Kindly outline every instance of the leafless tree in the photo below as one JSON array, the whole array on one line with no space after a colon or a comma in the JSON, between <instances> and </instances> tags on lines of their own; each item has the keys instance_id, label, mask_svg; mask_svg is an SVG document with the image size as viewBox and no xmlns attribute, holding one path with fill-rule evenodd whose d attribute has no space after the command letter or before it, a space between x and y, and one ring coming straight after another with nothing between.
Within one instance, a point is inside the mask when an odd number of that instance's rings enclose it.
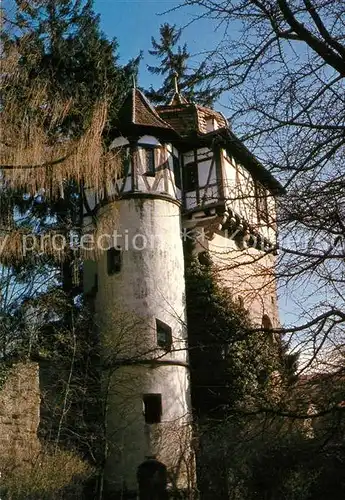
<instances>
[{"instance_id":1,"label":"leafless tree","mask_svg":"<svg viewBox=\"0 0 345 500\"><path fill-rule=\"evenodd\" d=\"M345 315L344 285L345 227L345 91L345 4L336 0L298 0L291 2L284 0L184 0L184 6L194 7L196 19L208 19L223 35L219 46L211 48L208 58L208 76L215 85L227 92L231 126L286 188L287 194L279 202L280 249L277 268L281 293L290 300L289 308L294 310L294 324L286 325L294 340L295 348L304 349L309 360L324 362L330 351L339 350L344 344L343 334Z\"/></svg>"}]
</instances>

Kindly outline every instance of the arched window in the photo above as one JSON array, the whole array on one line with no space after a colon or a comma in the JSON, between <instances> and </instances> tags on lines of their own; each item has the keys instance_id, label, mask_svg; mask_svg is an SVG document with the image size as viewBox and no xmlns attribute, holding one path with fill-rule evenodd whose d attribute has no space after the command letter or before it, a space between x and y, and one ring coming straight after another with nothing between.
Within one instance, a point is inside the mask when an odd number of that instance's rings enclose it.
<instances>
[{"instance_id":1,"label":"arched window","mask_svg":"<svg viewBox=\"0 0 345 500\"><path fill-rule=\"evenodd\" d=\"M268 315L264 314L262 318L262 328L268 331L272 330L273 328L273 326L271 320Z\"/></svg>"}]
</instances>

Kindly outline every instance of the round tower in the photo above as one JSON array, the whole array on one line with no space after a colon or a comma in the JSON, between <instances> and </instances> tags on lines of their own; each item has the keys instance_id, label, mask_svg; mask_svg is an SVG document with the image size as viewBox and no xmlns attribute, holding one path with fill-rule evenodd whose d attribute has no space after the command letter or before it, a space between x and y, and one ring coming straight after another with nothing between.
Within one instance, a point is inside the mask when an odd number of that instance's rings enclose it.
<instances>
[{"instance_id":1,"label":"round tower","mask_svg":"<svg viewBox=\"0 0 345 500\"><path fill-rule=\"evenodd\" d=\"M153 457L167 467L170 487L182 490L191 488L194 476L194 464L191 443L191 415L185 301L184 262L182 245L178 154L169 141L175 133L171 127L161 119L142 94L135 88L125 102L119 116L121 132L111 145L122 157L123 169L119 179L107 187L102 200L93 192L88 201L89 208L95 197L97 258L94 263L85 264L84 284L86 292L97 283L95 298L95 316L100 333L103 361L103 389L106 400L106 428L107 444L105 478L110 491L126 493L137 491L137 471L142 462Z\"/></svg>"}]
</instances>

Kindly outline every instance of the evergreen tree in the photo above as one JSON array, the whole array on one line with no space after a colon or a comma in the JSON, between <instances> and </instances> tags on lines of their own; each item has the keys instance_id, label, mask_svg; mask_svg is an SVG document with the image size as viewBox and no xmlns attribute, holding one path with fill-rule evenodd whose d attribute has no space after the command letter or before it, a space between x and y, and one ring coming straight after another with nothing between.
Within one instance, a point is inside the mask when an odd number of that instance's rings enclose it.
<instances>
[{"instance_id":1,"label":"evergreen tree","mask_svg":"<svg viewBox=\"0 0 345 500\"><path fill-rule=\"evenodd\" d=\"M132 82L132 74L137 71L140 56L124 67L119 66L116 53L118 42L107 40L99 28L99 17L93 12L91 0L43 0L23 2L17 0L14 20L3 31L3 59L15 60L15 66L6 72L3 81L2 101L4 112L4 139L10 146L10 159L14 158L13 163L36 164L47 160L47 151L57 149L55 156L60 161L59 148L74 150L76 141L82 139L93 119L95 107L102 101L107 103L107 118L101 130L105 152L110 140L109 134L119 106ZM81 223L82 174L77 180L73 179L73 172L67 168L59 176L59 182L54 181L55 173L63 161L56 166L47 167L31 186L31 196L22 196L27 187L10 190L4 181L0 195L0 202L9 217L15 206L27 220L33 218L40 231L54 228L69 238L70 231ZM73 286L73 256L70 252L62 265L63 284L65 292L71 295ZM83 167L84 159L82 147L80 153L76 154L75 167L78 174ZM94 160L102 154L102 150L96 146L91 152L90 159L92 170L96 168ZM36 177L37 169L32 169L32 178ZM52 166L56 160L52 152ZM43 187L44 191L37 195L38 190ZM94 143L94 135L89 142ZM17 182L13 175L11 181ZM14 23L17 29L12 29Z\"/></svg>"},{"instance_id":2,"label":"evergreen tree","mask_svg":"<svg viewBox=\"0 0 345 500\"><path fill-rule=\"evenodd\" d=\"M195 69L190 68L191 55L188 50L186 44L180 45L177 43L180 41L182 30L176 28L176 25L170 25L166 23L160 26L160 39L157 41L153 36L151 39L153 48L149 50L149 54L157 57L160 61L159 66L147 66L151 74L160 75L164 78L162 86L156 90L152 87L145 93L151 101L156 104L167 104L167 95L170 100L173 96L175 88L175 78L178 78L178 85L182 95L189 101L202 105L211 107L221 92L213 90L210 84L205 84L205 73L207 73L207 67L204 61Z\"/></svg>"},{"instance_id":3,"label":"evergreen tree","mask_svg":"<svg viewBox=\"0 0 345 500\"><path fill-rule=\"evenodd\" d=\"M25 71L28 77L20 82L15 81L15 92L17 99L21 99L24 106L29 103L33 84L38 82L46 89L44 106L50 106L59 99L62 103L69 103L68 110L55 126L50 122L46 123L52 137L56 139L56 134L67 134L69 138L81 135L89 123L95 103L103 98L110 102L110 122L131 82L128 67L123 68L118 65L117 46L116 39L109 41L99 29L99 16L93 12L93 0L43 0L23 2L16 0L16 12L14 22L18 29L5 29L2 35L5 53L15 46L19 54L19 70ZM129 68L134 69L139 60L129 62ZM12 87L8 97L13 98L14 92Z\"/></svg>"}]
</instances>

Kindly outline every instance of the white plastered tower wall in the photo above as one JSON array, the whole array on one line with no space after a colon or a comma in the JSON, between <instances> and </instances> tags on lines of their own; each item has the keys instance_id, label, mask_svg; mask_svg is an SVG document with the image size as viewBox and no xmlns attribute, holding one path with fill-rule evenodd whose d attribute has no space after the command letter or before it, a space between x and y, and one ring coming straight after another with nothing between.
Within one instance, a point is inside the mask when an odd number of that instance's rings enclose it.
<instances>
[{"instance_id":1,"label":"white plastered tower wall","mask_svg":"<svg viewBox=\"0 0 345 500\"><path fill-rule=\"evenodd\" d=\"M122 253L122 271L112 276L107 275L106 254L101 255L97 263L98 275L98 292L95 304L97 321L102 335L102 343L105 348L104 356L114 368L110 381L108 400L107 424L109 439L109 454L106 474L117 490L125 486L132 490L136 490L136 470L145 457L154 456L168 467L180 487L187 488L187 470L177 470L181 461L189 465L191 458L188 442L190 438L190 394L188 360L186 345L185 289L183 251L180 235L181 229L179 205L170 200L139 195L134 198L130 197L106 206L99 213L100 225L104 214L109 221L109 211L113 212L114 226L120 234L126 235L125 247ZM143 398L144 394L162 394L162 418L159 424L146 424L143 409ZM170 352L166 352L157 345L156 318L171 327L173 344Z\"/></svg>"},{"instance_id":2,"label":"white plastered tower wall","mask_svg":"<svg viewBox=\"0 0 345 500\"><path fill-rule=\"evenodd\" d=\"M195 482L195 468L192 439L189 365L188 361L183 248L181 236L181 214L180 191L174 183L174 148L167 142L163 146L157 137L145 134L130 142L122 136L113 142L113 148L131 148L131 162L125 177L106 187L108 201L100 202L100 196L91 189L86 192L89 208L96 208L95 238L105 246L107 241L121 248L121 271L109 275L107 250L97 252L96 261L85 263L84 288L86 293L90 292L97 276L97 292L95 298L95 315L100 334L104 366L104 388L107 394L106 430L108 447L105 471L105 478L111 491L137 491L137 467L148 457L153 456L167 467L171 485L181 490L192 490ZM148 423L145 416L144 399L151 395L161 395L161 417L158 423ZM171 344L168 349L157 344L157 321L171 330ZM155 175L147 175L145 163L145 148L154 148ZM91 221L86 217L86 224Z\"/></svg>"}]
</instances>

